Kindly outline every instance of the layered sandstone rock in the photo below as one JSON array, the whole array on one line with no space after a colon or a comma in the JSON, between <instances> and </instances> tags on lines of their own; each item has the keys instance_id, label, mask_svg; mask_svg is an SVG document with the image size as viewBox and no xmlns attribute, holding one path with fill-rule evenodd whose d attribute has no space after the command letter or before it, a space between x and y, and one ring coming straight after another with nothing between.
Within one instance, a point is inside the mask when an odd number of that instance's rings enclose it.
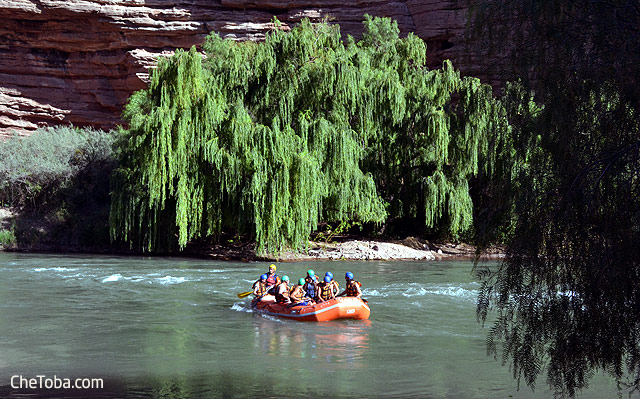
<instances>
[{"instance_id":1,"label":"layered sandstone rock","mask_svg":"<svg viewBox=\"0 0 640 399\"><path fill-rule=\"evenodd\" d=\"M185 0L181 1L135 0L0 0L0 128L0 136L16 131L25 134L41 126L72 123L79 126L91 126L108 129L121 123L120 114L129 95L135 90L143 88L150 68L158 55L171 54L175 48L185 48L202 43L205 36L212 31L237 40L260 40L272 26L270 22L275 15L287 27L307 17L316 22L326 17L335 23L339 23L344 34L361 35L363 14L390 17L397 20L402 33L414 32L427 41L430 64L437 67L444 58L449 58L464 71L474 73L461 40L467 18L463 0L364 0L306 0Z\"/></svg>"}]
</instances>

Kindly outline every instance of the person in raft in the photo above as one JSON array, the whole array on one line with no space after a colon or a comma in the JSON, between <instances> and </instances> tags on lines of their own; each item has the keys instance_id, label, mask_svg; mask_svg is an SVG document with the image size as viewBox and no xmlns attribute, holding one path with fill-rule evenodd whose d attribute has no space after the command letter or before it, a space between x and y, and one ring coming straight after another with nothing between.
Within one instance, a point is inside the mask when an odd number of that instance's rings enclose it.
<instances>
[{"instance_id":1,"label":"person in raft","mask_svg":"<svg viewBox=\"0 0 640 399\"><path fill-rule=\"evenodd\" d=\"M361 288L361 283L353 279L354 277L352 272L348 272L345 274L346 286L345 290L337 296L361 297L362 293Z\"/></svg>"},{"instance_id":2,"label":"person in raft","mask_svg":"<svg viewBox=\"0 0 640 399\"><path fill-rule=\"evenodd\" d=\"M305 281L304 289L306 293L306 296L315 300L317 296L317 289L318 279L313 269L309 269L306 276Z\"/></svg>"},{"instance_id":3,"label":"person in raft","mask_svg":"<svg viewBox=\"0 0 640 399\"><path fill-rule=\"evenodd\" d=\"M280 283L276 285L275 290L275 298L277 303L286 304L291 302L289 295L289 288L288 286L289 278L287 275L283 275L282 280Z\"/></svg>"},{"instance_id":4,"label":"person in raft","mask_svg":"<svg viewBox=\"0 0 640 399\"><path fill-rule=\"evenodd\" d=\"M305 297L306 292L304 288L305 282L305 278L300 278L297 285L294 285L291 287L289 296L292 303L292 305L301 304L305 305L309 304L309 298Z\"/></svg>"},{"instance_id":5,"label":"person in raft","mask_svg":"<svg viewBox=\"0 0 640 399\"><path fill-rule=\"evenodd\" d=\"M268 291L267 280L268 276L266 273L261 275L259 279L255 282L254 283L252 287L253 289L253 294L256 298L259 297L263 296Z\"/></svg>"},{"instance_id":6,"label":"person in raft","mask_svg":"<svg viewBox=\"0 0 640 399\"><path fill-rule=\"evenodd\" d=\"M318 297L318 302L322 302L330 300L335 298L335 294L333 290L333 285L331 284L332 280L329 276L325 276L323 281L317 285Z\"/></svg>"},{"instance_id":7,"label":"person in raft","mask_svg":"<svg viewBox=\"0 0 640 399\"><path fill-rule=\"evenodd\" d=\"M333 278L333 274L330 272L326 272L325 277L329 277L331 280L332 291L334 296L338 296L337 295L340 291L338 282L336 282Z\"/></svg>"},{"instance_id":8,"label":"person in raft","mask_svg":"<svg viewBox=\"0 0 640 399\"><path fill-rule=\"evenodd\" d=\"M276 270L276 265L274 264L269 265L269 270L267 274L267 285L268 287L277 285L280 281L280 279L278 275L277 277Z\"/></svg>"}]
</instances>

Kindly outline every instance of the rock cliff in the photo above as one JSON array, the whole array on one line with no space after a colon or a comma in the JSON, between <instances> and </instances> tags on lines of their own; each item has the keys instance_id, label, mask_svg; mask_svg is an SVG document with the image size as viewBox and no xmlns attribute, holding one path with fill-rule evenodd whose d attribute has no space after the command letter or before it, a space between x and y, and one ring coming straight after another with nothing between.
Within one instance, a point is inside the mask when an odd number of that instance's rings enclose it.
<instances>
[{"instance_id":1,"label":"rock cliff","mask_svg":"<svg viewBox=\"0 0 640 399\"><path fill-rule=\"evenodd\" d=\"M293 25L305 17L317 22L326 17L332 22L340 24L343 34L361 35L363 14L390 17L397 20L402 33L414 32L427 42L430 65L437 67L447 57L466 73L473 73L479 69L469 63L462 40L466 19L465 0L346 0L179 0L0 0L0 85L0 137L15 130L24 135L41 126L72 123L79 126L91 126L108 129L119 123L122 107L131 93L144 87L149 69L158 55L171 53L176 48L185 48L201 43L208 32L217 31L221 36L241 40L260 40L271 27L270 20L275 16L286 25Z\"/></svg>"}]
</instances>

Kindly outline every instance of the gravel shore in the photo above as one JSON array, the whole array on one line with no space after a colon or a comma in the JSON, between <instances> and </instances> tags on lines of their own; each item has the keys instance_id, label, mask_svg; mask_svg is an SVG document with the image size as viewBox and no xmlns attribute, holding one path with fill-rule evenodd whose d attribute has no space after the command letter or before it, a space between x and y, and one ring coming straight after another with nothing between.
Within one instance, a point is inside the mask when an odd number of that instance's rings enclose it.
<instances>
[{"instance_id":1,"label":"gravel shore","mask_svg":"<svg viewBox=\"0 0 640 399\"><path fill-rule=\"evenodd\" d=\"M265 260L284 261L343 260L434 260L457 259L473 259L476 255L476 247L462 243L432 243L425 240L413 237L409 237L403 240L389 241L380 241L360 239L347 240L341 242L325 243L311 242L309 250L301 252L286 252L277 256L261 257ZM481 256L487 258L499 259L503 256L501 248L492 248Z\"/></svg>"},{"instance_id":2,"label":"gravel shore","mask_svg":"<svg viewBox=\"0 0 640 399\"><path fill-rule=\"evenodd\" d=\"M245 242L188 246L182 255L213 259L251 261L263 260L283 262L292 261L345 260L431 260L473 258L476 250L474 246L462 243L435 243L420 238L410 237L400 240L372 240L362 237L345 237L334 242L324 242L310 241L307 250L297 252L288 251L275 255L258 256L255 252L255 243ZM23 248L2 248L0 243L0 250L17 250L23 252L87 252L135 254L135 251L120 251L106 247L98 251L91 251L87 248L65 247L54 245L33 245ZM16 215L7 208L0 207L0 229L10 229ZM502 249L493 247L484 257L493 258L502 258Z\"/></svg>"}]
</instances>

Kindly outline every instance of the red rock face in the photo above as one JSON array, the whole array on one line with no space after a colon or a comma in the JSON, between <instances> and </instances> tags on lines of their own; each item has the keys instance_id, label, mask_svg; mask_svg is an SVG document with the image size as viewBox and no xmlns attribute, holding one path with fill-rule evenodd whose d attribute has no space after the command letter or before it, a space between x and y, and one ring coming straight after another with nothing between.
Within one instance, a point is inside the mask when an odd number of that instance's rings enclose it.
<instances>
[{"instance_id":1,"label":"red rock face","mask_svg":"<svg viewBox=\"0 0 640 399\"><path fill-rule=\"evenodd\" d=\"M342 33L360 37L363 15L384 16L396 19L403 35L413 31L427 42L430 67L438 67L446 57L467 73L474 73L472 66L465 68L465 51L462 40L466 19L465 0L366 0L299 0L295 1L279 0L185 0L178 2L155 0L0 0L0 130L0 137L16 132L27 134L39 127L72 123L76 125L110 129L121 123L120 114L129 94L145 86L149 69L158 55L172 53L175 48L186 48L201 43L209 32L216 31L223 37L241 40L260 40L272 26L270 22L274 15L288 27L305 18L318 21L328 16L332 23L340 24Z\"/></svg>"}]
</instances>

